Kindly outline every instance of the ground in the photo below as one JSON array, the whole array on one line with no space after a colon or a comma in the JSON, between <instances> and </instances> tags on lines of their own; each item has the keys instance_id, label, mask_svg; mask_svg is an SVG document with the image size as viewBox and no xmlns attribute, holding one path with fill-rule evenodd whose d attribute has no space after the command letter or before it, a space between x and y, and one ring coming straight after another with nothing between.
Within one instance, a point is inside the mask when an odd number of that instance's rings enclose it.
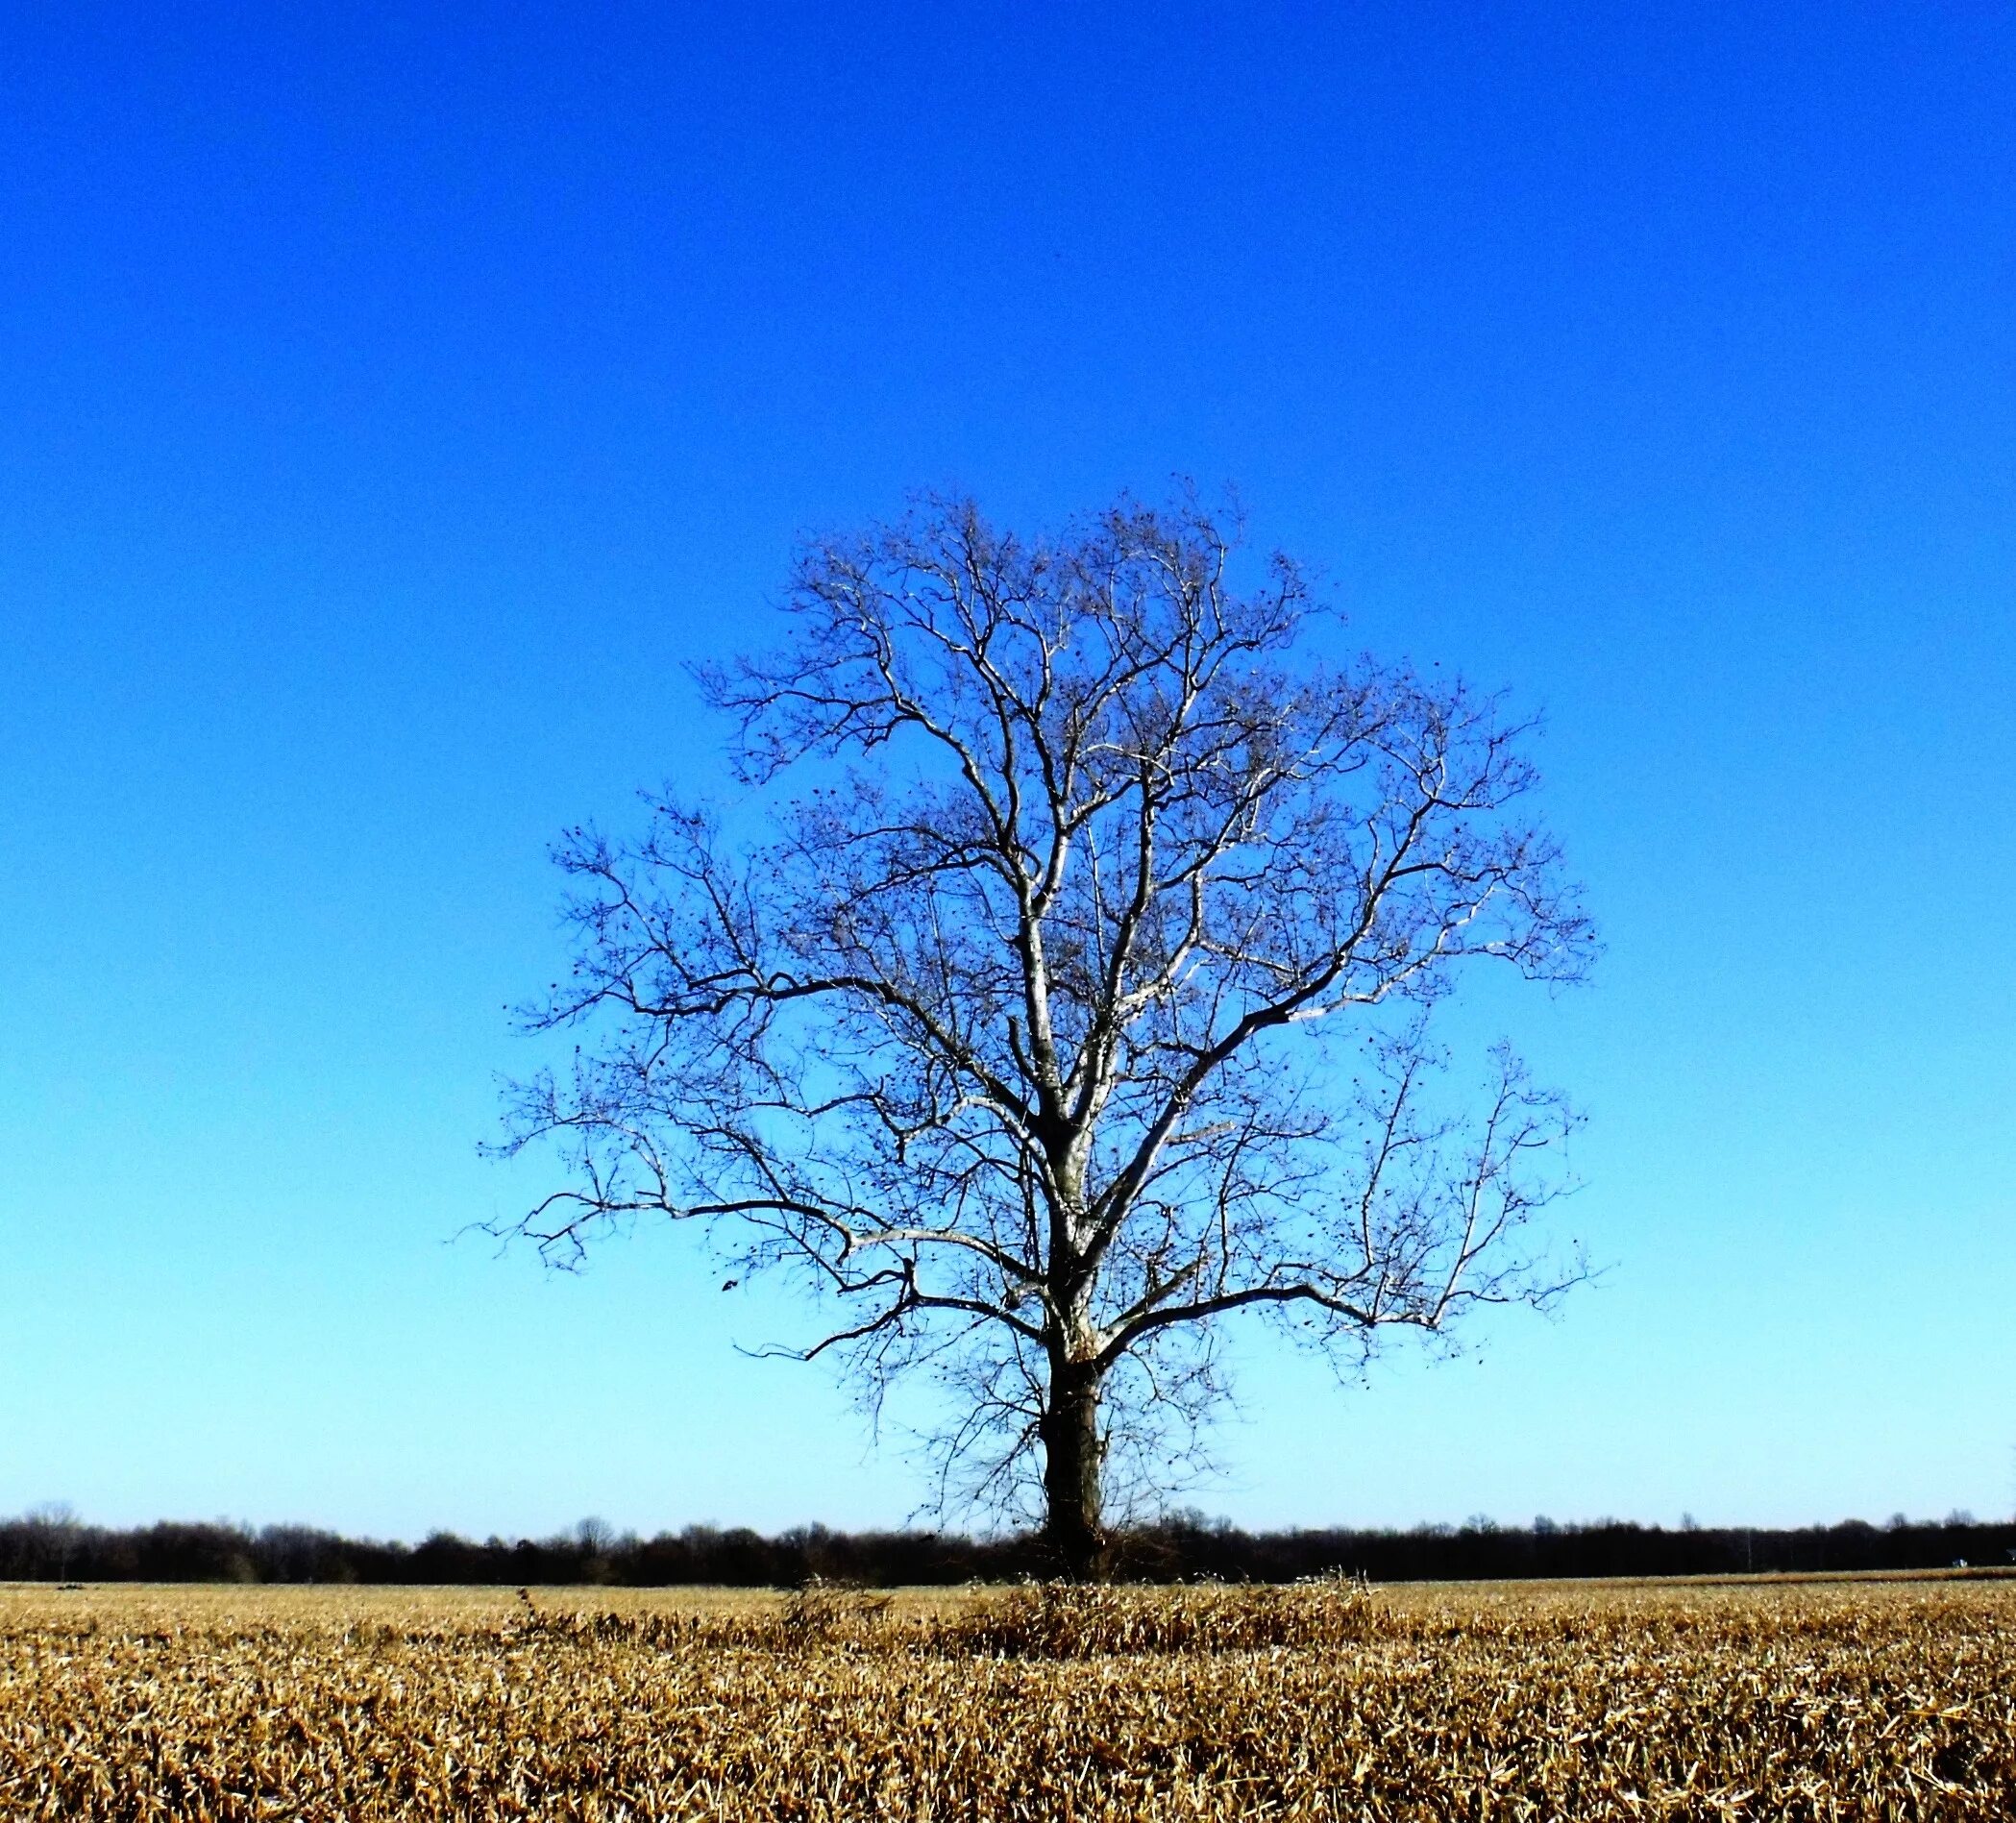
<instances>
[{"instance_id":1,"label":"ground","mask_svg":"<svg viewBox=\"0 0 2016 1823\"><path fill-rule=\"evenodd\" d=\"M903 1593L436 1589L0 1587L0 1817L16 1818L855 1818L1528 1817L1998 1818L2016 1816L2016 1579L1977 1577L1846 1580Z\"/></svg>"}]
</instances>

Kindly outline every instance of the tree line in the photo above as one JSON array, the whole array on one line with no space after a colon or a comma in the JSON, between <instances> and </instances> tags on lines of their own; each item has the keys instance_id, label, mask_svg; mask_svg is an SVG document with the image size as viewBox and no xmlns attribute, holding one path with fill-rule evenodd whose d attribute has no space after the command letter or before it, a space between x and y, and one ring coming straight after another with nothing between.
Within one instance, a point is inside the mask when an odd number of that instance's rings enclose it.
<instances>
[{"instance_id":1,"label":"tree line","mask_svg":"<svg viewBox=\"0 0 2016 1823\"><path fill-rule=\"evenodd\" d=\"M586 1520L573 1532L544 1539L469 1540L444 1531L414 1544L353 1539L310 1527L169 1522L120 1530L35 1514L0 1523L0 1579L9 1581L670 1587L702 1585L793 1588L816 1579L881 1588L1012 1581L1052 1568L1040 1533L991 1539L923 1531L844 1533L814 1524L765 1537L750 1529L694 1526L646 1539ZM1281 1582L1333 1574L1363 1575L1375 1582L1910 1570L2016 1564L2016 1522L1979 1522L1958 1514L1941 1521L1849 1522L1795 1529L1649 1526L1618 1520L1507 1527L1485 1520L1404 1530L1320 1529L1252 1533L1192 1515L1116 1533L1113 1573L1127 1579Z\"/></svg>"}]
</instances>

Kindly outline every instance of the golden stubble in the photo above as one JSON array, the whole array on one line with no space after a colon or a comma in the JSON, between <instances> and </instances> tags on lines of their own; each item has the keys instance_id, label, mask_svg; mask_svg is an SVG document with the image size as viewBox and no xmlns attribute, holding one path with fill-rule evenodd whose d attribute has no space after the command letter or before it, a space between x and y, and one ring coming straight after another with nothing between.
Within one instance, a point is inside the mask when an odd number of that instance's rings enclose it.
<instances>
[{"instance_id":1,"label":"golden stubble","mask_svg":"<svg viewBox=\"0 0 2016 1823\"><path fill-rule=\"evenodd\" d=\"M10 1819L772 1818L1997 1818L2016 1817L2016 1581L1981 1580L1709 1584L1021 1589L901 1593L455 1589L0 1587L0 1816Z\"/></svg>"}]
</instances>

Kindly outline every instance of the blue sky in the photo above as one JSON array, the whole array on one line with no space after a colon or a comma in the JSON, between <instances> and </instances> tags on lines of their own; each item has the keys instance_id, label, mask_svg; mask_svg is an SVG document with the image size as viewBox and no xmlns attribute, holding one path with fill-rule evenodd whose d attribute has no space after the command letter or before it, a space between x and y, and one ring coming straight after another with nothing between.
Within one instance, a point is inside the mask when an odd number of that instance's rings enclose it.
<instances>
[{"instance_id":1,"label":"blue sky","mask_svg":"<svg viewBox=\"0 0 2016 1823\"><path fill-rule=\"evenodd\" d=\"M1997 6L1180 8L42 9L12 19L0 58L0 1512L58 1498L103 1521L225 1515L396 1534L548 1531L593 1512L623 1525L899 1521L922 1485L818 1373L736 1354L806 1321L784 1296L721 1297L706 1262L664 1233L611 1246L573 1279L459 1231L513 1208L528 1182L478 1158L500 1074L529 1063L503 1012L562 966L549 839L665 777L705 786L717 747L681 665L759 640L796 534L888 513L918 484L965 486L1003 518L1037 525L1179 472L1241 486L1257 537L1321 564L1364 644L1457 668L1547 710L1547 800L1608 946L1590 988L1474 1001L1588 1111L1564 1224L1612 1269L1552 1322L1506 1315L1453 1365L1397 1352L1360 1389L1255 1347L1209 1510L1259 1524L1596 1516L1779 1522L2016 1505L2016 971L2007 929L2016 861L2016 17Z\"/></svg>"}]
</instances>

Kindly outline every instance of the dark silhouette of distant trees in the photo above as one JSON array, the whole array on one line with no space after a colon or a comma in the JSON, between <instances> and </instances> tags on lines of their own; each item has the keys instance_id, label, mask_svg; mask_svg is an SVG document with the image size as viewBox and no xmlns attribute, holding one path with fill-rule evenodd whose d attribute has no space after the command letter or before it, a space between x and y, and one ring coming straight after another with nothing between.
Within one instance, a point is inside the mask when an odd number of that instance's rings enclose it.
<instances>
[{"instance_id":1,"label":"dark silhouette of distant trees","mask_svg":"<svg viewBox=\"0 0 2016 1823\"><path fill-rule=\"evenodd\" d=\"M169 1523L119 1531L39 1515L0 1522L0 1581L428 1584L799 1587L813 1578L879 1587L1000 1582L1044 1572L1051 1563L1038 1536L980 1540L930 1532L845 1534L811 1525L766 1538L749 1529L696 1526L648 1539L576 1531L542 1540L474 1541L439 1533L415 1545L355 1540L305 1527ZM1555 1577L1682 1576L1949 1569L1957 1560L1981 1568L2016 1564L2016 1522L1979 1523L1955 1515L1943 1521L1780 1529L1693 1527L1672 1530L1615 1521L1501 1527L1485 1522L1400 1531L1320 1529L1254 1534L1192 1516L1117 1532L1112 1541L1115 1574L1137 1579L1281 1582L1332 1573L1363 1573L1376 1582Z\"/></svg>"},{"instance_id":2,"label":"dark silhouette of distant trees","mask_svg":"<svg viewBox=\"0 0 2016 1823\"><path fill-rule=\"evenodd\" d=\"M806 547L793 576L783 648L701 673L708 701L731 719L733 760L776 813L766 839L730 839L704 808L664 798L636 841L574 830L556 855L574 885L575 969L531 1023L586 1033L573 1072L527 1083L512 1101L508 1148L555 1144L569 1181L514 1226L557 1258L641 1214L703 1223L748 1272L782 1268L821 1290L840 1313L803 1355L842 1358L873 1398L913 1370L936 1377L951 1417L939 1440L943 1488L1041 1521L1054 1565L1080 1577L1100 1568L1115 1514L1156 1506L1194 1455L1222 1395L1221 1323L1250 1316L1350 1367L1393 1328L1438 1333L1478 1304L1550 1302L1580 1271L1532 1245L1524 1224L1557 1191L1545 1160L1569 1116L1500 1051L1473 1115L1441 1096L1426 1014L1472 965L1559 983L1583 972L1590 931L1550 837L1530 815L1529 727L1465 685L1370 659L1318 663L1300 643L1319 610L1300 569L1277 554L1243 590L1230 574L1238 528L1186 501L1165 512L1123 502L1050 539L1022 540L960 501L930 501L898 525Z\"/></svg>"}]
</instances>

